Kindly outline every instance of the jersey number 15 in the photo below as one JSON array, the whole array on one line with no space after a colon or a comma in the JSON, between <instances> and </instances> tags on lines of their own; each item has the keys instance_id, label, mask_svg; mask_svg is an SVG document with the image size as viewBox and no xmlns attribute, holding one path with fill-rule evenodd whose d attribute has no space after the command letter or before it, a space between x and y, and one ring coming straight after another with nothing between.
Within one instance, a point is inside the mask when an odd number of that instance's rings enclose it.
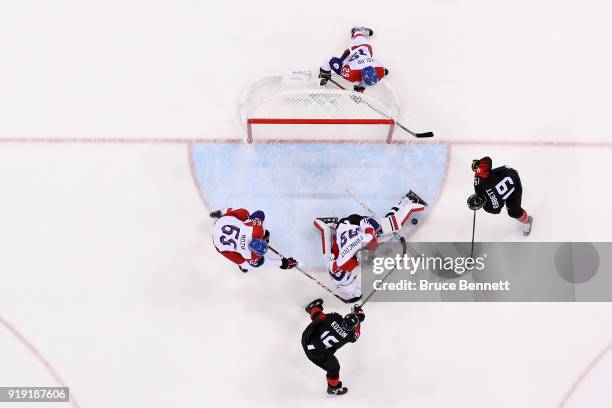
<instances>
[{"instance_id":1,"label":"jersey number 15","mask_svg":"<svg viewBox=\"0 0 612 408\"><path fill-rule=\"evenodd\" d=\"M328 330L322 333L320 337L322 342L326 347L328 349L334 346L334 343L339 343L339 340L335 337L334 336L329 334L331 332Z\"/></svg>"}]
</instances>

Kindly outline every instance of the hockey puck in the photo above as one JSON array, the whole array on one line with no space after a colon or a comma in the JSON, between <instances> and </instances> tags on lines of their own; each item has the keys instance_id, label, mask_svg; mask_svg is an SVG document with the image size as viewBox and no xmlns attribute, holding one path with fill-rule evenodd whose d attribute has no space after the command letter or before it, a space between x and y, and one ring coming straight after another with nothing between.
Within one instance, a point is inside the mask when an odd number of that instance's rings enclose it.
<instances>
[{"instance_id":1,"label":"hockey puck","mask_svg":"<svg viewBox=\"0 0 612 408\"><path fill-rule=\"evenodd\" d=\"M418 224L418 220L415 218L416 219L412 219L412 221L411 221L413 225L414 225Z\"/></svg>"}]
</instances>

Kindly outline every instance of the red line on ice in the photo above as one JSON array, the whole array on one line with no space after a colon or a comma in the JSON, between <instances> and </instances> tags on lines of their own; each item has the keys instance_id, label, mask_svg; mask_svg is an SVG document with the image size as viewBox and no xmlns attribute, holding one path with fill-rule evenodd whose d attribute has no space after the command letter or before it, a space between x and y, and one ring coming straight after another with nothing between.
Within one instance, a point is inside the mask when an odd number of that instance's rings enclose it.
<instances>
[{"instance_id":1,"label":"red line on ice","mask_svg":"<svg viewBox=\"0 0 612 408\"><path fill-rule=\"evenodd\" d=\"M592 373L593 370L603 359L612 349L612 342L607 345L607 347L598 354L582 372L577 378L569 389L560 403L558 407L561 408L565 406L575 392L578 387L582 384L588 375Z\"/></svg>"},{"instance_id":2,"label":"red line on ice","mask_svg":"<svg viewBox=\"0 0 612 408\"><path fill-rule=\"evenodd\" d=\"M114 144L182 144L213 143L217 144L230 143L243 143L243 139L237 138L224 139L220 138L97 138L92 137L88 138L0 138L0 144L60 144L64 143L87 144L101 144L105 143ZM393 140L391 144L445 144L458 146L483 145L506 146L547 147L566 148L612 148L612 142L589 142L567 141L540 141L478 140L452 140L432 139L428 140L411 139L407 140ZM288 139L268 139L255 142L261 144L385 144L386 140L334 139L336 140Z\"/></svg>"},{"instance_id":3,"label":"red line on ice","mask_svg":"<svg viewBox=\"0 0 612 408\"><path fill-rule=\"evenodd\" d=\"M44 357L40 351L30 342L13 326L6 320L0 316L0 323L33 354L36 359L44 366L60 387L68 387L51 364ZM79 405L72 391L70 391L70 402L75 408L79 408Z\"/></svg>"},{"instance_id":4,"label":"red line on ice","mask_svg":"<svg viewBox=\"0 0 612 408\"><path fill-rule=\"evenodd\" d=\"M243 143L243 139L199 138L76 138L0 138L0 144L95 144L186 144L188 148L188 157L191 175L201 200L206 208L209 208L197 181L197 177L193 162L193 144L204 143L222 144L227 143ZM391 144L445 144L449 145L446 167L437 199L430 210L440 201L448 176L448 171L451 158L452 146L466 146L475 145L542 147L567 148L612 148L612 142L583 142L561 141L523 141L469 140L426 140L411 139L407 140L393 140ZM354 139L322 140L314 140L306 139L300 140L272 139L256 141L261 144L385 144L386 140L374 140L368 141ZM66 386L55 370L36 348L20 333L4 319L0 317L0 324L4 325L17 339L21 341L46 368L60 386ZM591 372L612 349L612 342L603 351L599 353L578 377L567 392L558 407L564 407L580 385ZM71 391L70 401L74 407L80 408ZM318 271L319 268L312 268Z\"/></svg>"}]
</instances>

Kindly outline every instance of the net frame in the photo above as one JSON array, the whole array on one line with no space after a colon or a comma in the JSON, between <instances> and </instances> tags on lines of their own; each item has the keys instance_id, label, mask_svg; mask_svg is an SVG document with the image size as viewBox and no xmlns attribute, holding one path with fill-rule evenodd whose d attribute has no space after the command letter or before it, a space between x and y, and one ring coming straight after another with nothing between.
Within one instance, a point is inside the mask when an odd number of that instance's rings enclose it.
<instances>
[{"instance_id":1,"label":"net frame","mask_svg":"<svg viewBox=\"0 0 612 408\"><path fill-rule=\"evenodd\" d=\"M352 90L345 90L319 86L319 80L309 71L295 71L287 73L276 73L265 76L251 84L242 95L238 104L238 113L242 126L246 131L246 143L253 143L253 125L262 124L304 125L383 125L388 127L386 143L392 142L396 119L399 115L399 104L395 94L386 81L382 81L374 87L368 88L367 93L358 93ZM335 81L344 81L339 77L335 77Z\"/></svg>"}]
</instances>

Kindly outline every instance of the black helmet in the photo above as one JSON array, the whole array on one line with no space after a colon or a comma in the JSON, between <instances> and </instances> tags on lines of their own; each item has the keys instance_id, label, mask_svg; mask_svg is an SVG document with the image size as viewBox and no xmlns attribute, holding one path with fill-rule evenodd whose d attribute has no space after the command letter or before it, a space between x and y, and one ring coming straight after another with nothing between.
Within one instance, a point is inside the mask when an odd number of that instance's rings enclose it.
<instances>
[{"instance_id":1,"label":"black helmet","mask_svg":"<svg viewBox=\"0 0 612 408\"><path fill-rule=\"evenodd\" d=\"M360 322L358 316L354 313L350 313L346 315L345 315L342 322L342 328L348 331L354 330L359 324Z\"/></svg>"}]
</instances>

